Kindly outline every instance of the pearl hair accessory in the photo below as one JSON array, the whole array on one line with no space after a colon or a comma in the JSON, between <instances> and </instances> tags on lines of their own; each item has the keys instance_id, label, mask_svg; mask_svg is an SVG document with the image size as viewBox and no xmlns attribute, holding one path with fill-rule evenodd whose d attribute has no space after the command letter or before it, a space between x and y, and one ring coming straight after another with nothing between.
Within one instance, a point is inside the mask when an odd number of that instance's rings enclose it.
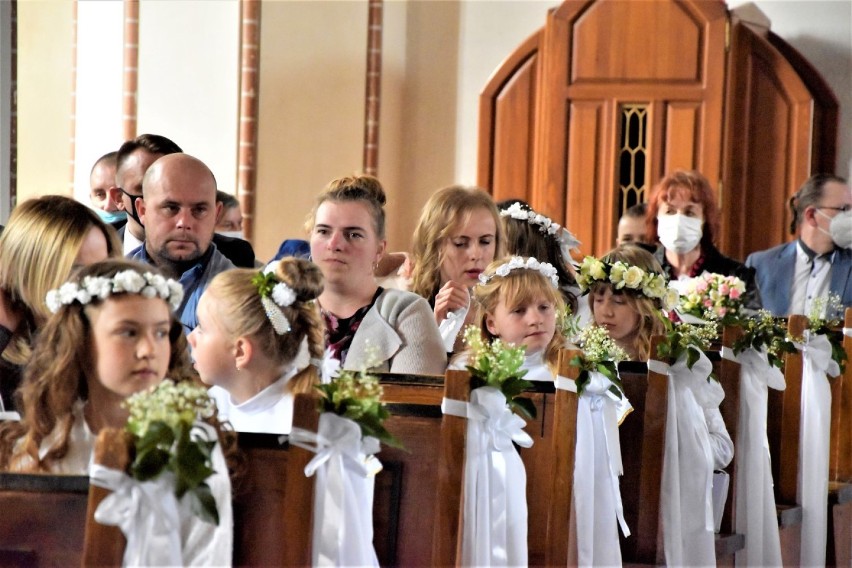
<instances>
[{"instance_id":1,"label":"pearl hair accessory","mask_svg":"<svg viewBox=\"0 0 852 568\"><path fill-rule=\"evenodd\" d=\"M79 283L71 281L65 283L59 288L48 292L45 299L47 307L52 313L56 313L65 305L69 305L75 302L86 305L96 299L103 300L112 295L125 293L142 295L147 298L159 297L168 303L172 311L177 310L183 300L184 292L182 285L176 280L166 278L161 275L148 272L141 274L134 270L126 270L116 273L113 277L93 276L85 276Z\"/></svg>"},{"instance_id":2,"label":"pearl hair accessory","mask_svg":"<svg viewBox=\"0 0 852 568\"><path fill-rule=\"evenodd\" d=\"M540 262L536 259L531 257L525 260L522 257L512 256L509 261L503 264L499 265L492 275L480 274L479 281L482 284L486 284L492 279L496 277L506 277L514 270L524 269L537 271L550 280L555 289L559 287L557 269L550 264L545 262Z\"/></svg>"},{"instance_id":3,"label":"pearl hair accessory","mask_svg":"<svg viewBox=\"0 0 852 568\"><path fill-rule=\"evenodd\" d=\"M279 261L272 261L263 270L253 277L252 282L257 288L266 314L277 335L284 335L290 331L291 324L280 308L291 306L296 300L296 292L285 283L278 280L276 276L276 271Z\"/></svg>"}]
</instances>

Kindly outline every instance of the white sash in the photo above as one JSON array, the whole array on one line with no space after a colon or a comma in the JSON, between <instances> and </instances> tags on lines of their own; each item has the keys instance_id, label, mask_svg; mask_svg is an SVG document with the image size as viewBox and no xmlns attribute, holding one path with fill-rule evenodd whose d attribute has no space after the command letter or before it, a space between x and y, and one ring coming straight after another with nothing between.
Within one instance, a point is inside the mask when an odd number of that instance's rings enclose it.
<instances>
[{"instance_id":1,"label":"white sash","mask_svg":"<svg viewBox=\"0 0 852 568\"><path fill-rule=\"evenodd\" d=\"M445 318L439 325L439 332L442 338L445 349L447 353L452 353L454 350L455 341L463 326L469 310L469 303L468 306L448 312Z\"/></svg>"},{"instance_id":2,"label":"white sash","mask_svg":"<svg viewBox=\"0 0 852 568\"><path fill-rule=\"evenodd\" d=\"M495 387L482 387L472 391L470 404L444 399L442 406L445 413L468 418L465 457L462 551L460 564L466 566L522 566L527 564L527 527L526 472L521 458L513 446L513 442L523 447L530 447L534 441L523 430L525 421L509 410L505 396Z\"/></svg>"},{"instance_id":3,"label":"white sash","mask_svg":"<svg viewBox=\"0 0 852 568\"><path fill-rule=\"evenodd\" d=\"M831 345L825 335L812 335L806 330L804 345L799 346L803 354L803 365L798 490L799 500L803 507L801 566L817 566L825 564L827 529L827 510L831 393L827 375L839 376L839 367L831 358Z\"/></svg>"},{"instance_id":4,"label":"white sash","mask_svg":"<svg viewBox=\"0 0 852 568\"><path fill-rule=\"evenodd\" d=\"M661 503L666 564L670 566L716 566L712 490L714 459L703 408L717 408L724 396L721 386L714 382L708 383L707 379L712 371L712 365L703 352L691 370L687 366L684 352L672 366L651 359L647 364L650 371L668 375L668 394L666 438L661 496Z\"/></svg>"},{"instance_id":5,"label":"white sash","mask_svg":"<svg viewBox=\"0 0 852 568\"><path fill-rule=\"evenodd\" d=\"M765 349L760 351L749 348L736 356L728 347L722 347L722 357L740 364L740 423L736 441L737 461L737 471L736 532L745 535L745 548L736 554L736 566L780 566L782 562L779 533L767 434L768 389L785 390L784 378L780 370L769 363Z\"/></svg>"},{"instance_id":6,"label":"white sash","mask_svg":"<svg viewBox=\"0 0 852 568\"><path fill-rule=\"evenodd\" d=\"M379 566L373 545L373 495L375 475L382 467L373 454L379 450L379 441L371 437L361 438L360 426L354 421L329 412L320 414L318 434L295 427L289 436L290 443L318 454L305 466L305 475L310 476L316 474L314 528L313 533L312 566Z\"/></svg>"},{"instance_id":7,"label":"white sash","mask_svg":"<svg viewBox=\"0 0 852 568\"><path fill-rule=\"evenodd\" d=\"M608 390L613 384L606 376L598 372L589 372L590 380L578 401L577 436L574 476L574 501L578 531L578 566L614 566L622 564L617 526L621 526L622 534L629 536L630 532L624 519L618 476L623 474L618 427L618 405L620 400Z\"/></svg>"},{"instance_id":8,"label":"white sash","mask_svg":"<svg viewBox=\"0 0 852 568\"><path fill-rule=\"evenodd\" d=\"M177 498L174 493L174 475L167 471L151 481L139 482L121 471L94 464L90 468L90 482L94 485L113 491L100 504L95 512L95 520L101 524L119 527L127 540L122 566L173 566L183 565L180 534L180 523Z\"/></svg>"}]
</instances>

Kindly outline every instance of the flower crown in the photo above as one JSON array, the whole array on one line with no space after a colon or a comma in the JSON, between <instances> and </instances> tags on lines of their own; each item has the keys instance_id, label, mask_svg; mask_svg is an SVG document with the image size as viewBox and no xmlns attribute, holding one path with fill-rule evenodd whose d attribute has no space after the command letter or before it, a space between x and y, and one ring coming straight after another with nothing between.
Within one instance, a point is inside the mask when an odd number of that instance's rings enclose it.
<instances>
[{"instance_id":1,"label":"flower crown","mask_svg":"<svg viewBox=\"0 0 852 568\"><path fill-rule=\"evenodd\" d=\"M557 289L559 285L557 271L551 264L544 262L540 262L536 259L531 257L525 260L522 257L512 256L509 261L498 266L492 275L479 274L479 282L484 285L495 277L506 277L514 270L525 269L537 271L550 280L552 284Z\"/></svg>"},{"instance_id":2,"label":"flower crown","mask_svg":"<svg viewBox=\"0 0 852 568\"><path fill-rule=\"evenodd\" d=\"M45 299L47 307L52 313L56 313L65 305L69 305L75 302L85 305L96 299L103 300L112 295L125 293L142 295L147 298L159 297L168 303L172 311L177 311L183 299L184 293L182 285L176 280L166 278L161 275L148 272L141 274L134 270L123 270L111 277L97 276L84 276L80 282L66 282L59 288L48 292Z\"/></svg>"},{"instance_id":3,"label":"flower crown","mask_svg":"<svg viewBox=\"0 0 852 568\"><path fill-rule=\"evenodd\" d=\"M539 232L552 236L557 240L565 251L578 248L581 243L572 233L547 217L534 211L518 202L510 206L499 211L501 217L510 217L517 220L524 221L531 225L537 225Z\"/></svg>"},{"instance_id":4,"label":"flower crown","mask_svg":"<svg viewBox=\"0 0 852 568\"><path fill-rule=\"evenodd\" d=\"M620 261L613 263L607 263L594 257L586 256L580 266L576 279L581 292L587 293L594 282L599 281L612 285L619 290L627 289L652 299L659 299L664 310L672 310L677 306L679 299L678 291L667 287L667 279L663 274L647 271L637 266Z\"/></svg>"},{"instance_id":5,"label":"flower crown","mask_svg":"<svg viewBox=\"0 0 852 568\"><path fill-rule=\"evenodd\" d=\"M284 335L290 331L291 324L280 308L291 306L296 300L296 292L285 283L278 280L275 274L279 261L272 261L263 270L253 277L252 282L257 288L266 314L277 335Z\"/></svg>"}]
</instances>

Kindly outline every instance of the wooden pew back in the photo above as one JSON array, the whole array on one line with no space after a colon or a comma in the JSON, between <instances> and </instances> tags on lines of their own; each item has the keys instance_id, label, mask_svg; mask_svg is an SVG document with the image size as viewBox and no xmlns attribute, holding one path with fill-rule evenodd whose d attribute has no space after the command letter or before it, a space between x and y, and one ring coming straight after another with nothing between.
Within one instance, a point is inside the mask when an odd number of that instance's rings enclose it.
<instances>
[{"instance_id":1,"label":"wooden pew back","mask_svg":"<svg viewBox=\"0 0 852 568\"><path fill-rule=\"evenodd\" d=\"M25 474L2 473L0 479L0 566L63 566L80 565L82 559L88 495L88 478L84 476Z\"/></svg>"},{"instance_id":2,"label":"wooden pew back","mask_svg":"<svg viewBox=\"0 0 852 568\"><path fill-rule=\"evenodd\" d=\"M844 336L844 349L847 355L846 371L839 377L833 380L832 387L831 430L829 480L837 482L852 482L852 337ZM845 312L844 327L852 330L852 308L847 308Z\"/></svg>"}]
</instances>

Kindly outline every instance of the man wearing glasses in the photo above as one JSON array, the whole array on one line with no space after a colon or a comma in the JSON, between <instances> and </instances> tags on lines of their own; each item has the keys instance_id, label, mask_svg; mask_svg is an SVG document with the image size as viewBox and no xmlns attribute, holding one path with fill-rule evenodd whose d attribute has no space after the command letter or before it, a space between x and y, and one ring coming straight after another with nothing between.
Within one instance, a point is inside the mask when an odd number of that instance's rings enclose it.
<instances>
[{"instance_id":1,"label":"man wearing glasses","mask_svg":"<svg viewBox=\"0 0 852 568\"><path fill-rule=\"evenodd\" d=\"M764 307L777 316L796 314L810 315L816 299L830 294L839 296L843 308L852 306L852 190L844 178L828 174L816 174L807 180L790 200L790 207L793 214L792 233L798 228L799 237L796 241L751 254L746 261L746 266L755 268ZM836 314L820 314L831 316Z\"/></svg>"}]
</instances>

